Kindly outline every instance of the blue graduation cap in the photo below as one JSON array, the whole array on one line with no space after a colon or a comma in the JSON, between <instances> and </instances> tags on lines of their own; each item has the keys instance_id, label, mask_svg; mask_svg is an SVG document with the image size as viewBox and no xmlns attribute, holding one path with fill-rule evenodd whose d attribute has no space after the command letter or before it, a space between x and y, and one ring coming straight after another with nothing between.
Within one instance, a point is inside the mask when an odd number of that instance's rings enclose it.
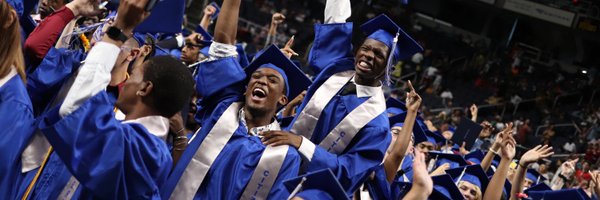
<instances>
[{"instance_id":1,"label":"blue graduation cap","mask_svg":"<svg viewBox=\"0 0 600 200\"><path fill-rule=\"evenodd\" d=\"M212 21L216 20L220 12L220 8L221 9L219 5L216 2L212 2L209 4L215 8L215 12L214 13L211 17L211 19Z\"/></svg>"},{"instance_id":2,"label":"blue graduation cap","mask_svg":"<svg viewBox=\"0 0 600 200\"><path fill-rule=\"evenodd\" d=\"M14 10L15 10L19 17L23 15L24 11L24 5L22 0L7 0L7 3L12 6Z\"/></svg>"},{"instance_id":3,"label":"blue graduation cap","mask_svg":"<svg viewBox=\"0 0 600 200\"><path fill-rule=\"evenodd\" d=\"M202 37L202 39L198 41L197 42L201 44L205 47L207 47L211 45L213 41L213 39L212 35L205 30L202 26L197 26L195 32L201 35Z\"/></svg>"},{"instance_id":4,"label":"blue graduation cap","mask_svg":"<svg viewBox=\"0 0 600 200\"><path fill-rule=\"evenodd\" d=\"M551 187L544 183L540 183L535 185L534 185L524 190L524 193L529 194L531 192L538 191L536 192L546 191L550 191L552 190Z\"/></svg>"},{"instance_id":5,"label":"blue graduation cap","mask_svg":"<svg viewBox=\"0 0 600 200\"><path fill-rule=\"evenodd\" d=\"M462 142L465 142L465 149L469 150L470 149L471 149L475 141L479 136L481 131L483 128L482 126L464 117L463 117L460 122L457 128L452 137L452 141L457 144L462 144Z\"/></svg>"},{"instance_id":6,"label":"blue graduation cap","mask_svg":"<svg viewBox=\"0 0 600 200\"><path fill-rule=\"evenodd\" d=\"M429 154L430 158L435 160L435 166L438 167L446 163L450 164L449 170L450 169L468 165L465 159L460 155L448 153L444 153L436 151L430 151Z\"/></svg>"},{"instance_id":7,"label":"blue graduation cap","mask_svg":"<svg viewBox=\"0 0 600 200\"><path fill-rule=\"evenodd\" d=\"M538 184L546 180L546 178L541 175L537 170L533 169L527 169L526 176L525 178L530 180L534 183L532 184Z\"/></svg>"},{"instance_id":8,"label":"blue graduation cap","mask_svg":"<svg viewBox=\"0 0 600 200\"><path fill-rule=\"evenodd\" d=\"M304 199L349 199L340 183L339 183L334 175L330 169L324 169L322 170L314 171L301 176L285 180L283 184L292 195L298 196Z\"/></svg>"},{"instance_id":9,"label":"blue graduation cap","mask_svg":"<svg viewBox=\"0 0 600 200\"><path fill-rule=\"evenodd\" d=\"M388 86L390 81L389 72L391 70L394 60L399 60L407 58L418 52L423 51L423 48L388 17L384 14L382 14L361 25L361 30L366 34L368 39L373 39L384 43L390 50L389 58L388 56L386 75L385 79Z\"/></svg>"},{"instance_id":10,"label":"blue graduation cap","mask_svg":"<svg viewBox=\"0 0 600 200\"><path fill-rule=\"evenodd\" d=\"M400 114L408 112L406 111L407 109L405 103L404 103L397 99L393 98L388 98L386 101L386 105L387 109L386 110L388 114L392 114L390 115L392 116Z\"/></svg>"},{"instance_id":11,"label":"blue graduation cap","mask_svg":"<svg viewBox=\"0 0 600 200\"><path fill-rule=\"evenodd\" d=\"M307 89L312 83L309 78L288 59L275 45L272 45L250 63L244 70L249 78L253 72L260 68L267 67L275 70L279 72L283 78L285 82L286 92L286 96L290 99L294 98L299 95L302 91Z\"/></svg>"},{"instance_id":12,"label":"blue graduation cap","mask_svg":"<svg viewBox=\"0 0 600 200\"><path fill-rule=\"evenodd\" d=\"M450 176L446 174L442 174L444 175L440 175L431 177L433 181L434 187L433 185L433 190L430 196L429 195L429 199L442 200L448 200L463 199L463 195L462 194Z\"/></svg>"},{"instance_id":13,"label":"blue graduation cap","mask_svg":"<svg viewBox=\"0 0 600 200\"><path fill-rule=\"evenodd\" d=\"M551 191L553 190L547 191L532 191L528 194L530 198L535 200L539 199L550 200L562 200L566 199L573 200L587 200L591 199L585 192L582 188L578 188L576 189L567 189L559 190Z\"/></svg>"},{"instance_id":14,"label":"blue graduation cap","mask_svg":"<svg viewBox=\"0 0 600 200\"><path fill-rule=\"evenodd\" d=\"M441 135L433 132L429 130L423 119L421 117L417 117L413 131L414 132L415 140L415 144L421 143L426 141L431 143L434 145L445 142L447 140Z\"/></svg>"},{"instance_id":15,"label":"blue graduation cap","mask_svg":"<svg viewBox=\"0 0 600 200\"><path fill-rule=\"evenodd\" d=\"M400 181L394 181L391 185L391 195L392 199L401 199L409 192L412 187L412 183L408 182Z\"/></svg>"},{"instance_id":16,"label":"blue graduation cap","mask_svg":"<svg viewBox=\"0 0 600 200\"><path fill-rule=\"evenodd\" d=\"M484 159L485 155L480 149L478 149L474 151L469 153L464 156L465 160L466 160L474 164L481 164L482 160Z\"/></svg>"},{"instance_id":17,"label":"blue graduation cap","mask_svg":"<svg viewBox=\"0 0 600 200\"><path fill-rule=\"evenodd\" d=\"M459 181L465 181L477 186L480 188L482 195L483 195L486 189L489 182L488 177L483 170L480 165L471 165L463 167L446 170L446 173L450 175L453 179L454 183L458 185Z\"/></svg>"},{"instance_id":18,"label":"blue graduation cap","mask_svg":"<svg viewBox=\"0 0 600 200\"><path fill-rule=\"evenodd\" d=\"M182 31L183 18L185 7L185 0L159 0L154 7L151 12L150 16L134 29L134 32L151 33L178 33Z\"/></svg>"},{"instance_id":19,"label":"blue graduation cap","mask_svg":"<svg viewBox=\"0 0 600 200\"><path fill-rule=\"evenodd\" d=\"M369 37L366 38L374 39L383 43L390 49L396 49L389 55L393 55L394 59L398 60L407 58L418 52L423 51L423 48L401 28L394 22L388 17L384 13L374 18L361 25L360 29ZM394 42L394 38L397 36L398 38L397 42Z\"/></svg>"},{"instance_id":20,"label":"blue graduation cap","mask_svg":"<svg viewBox=\"0 0 600 200\"><path fill-rule=\"evenodd\" d=\"M392 116L388 118L389 120L390 128L393 127L403 127L403 126L405 119L406 115L404 114L397 114L399 115Z\"/></svg>"}]
</instances>

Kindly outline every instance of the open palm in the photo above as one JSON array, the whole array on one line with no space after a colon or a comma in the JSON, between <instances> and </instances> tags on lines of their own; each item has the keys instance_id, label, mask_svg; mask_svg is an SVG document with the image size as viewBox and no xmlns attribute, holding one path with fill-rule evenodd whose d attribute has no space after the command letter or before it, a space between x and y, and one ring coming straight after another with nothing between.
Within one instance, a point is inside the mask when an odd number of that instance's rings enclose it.
<instances>
[{"instance_id":1,"label":"open palm","mask_svg":"<svg viewBox=\"0 0 600 200\"><path fill-rule=\"evenodd\" d=\"M534 148L526 152L521 158L521 163L524 164L529 164L550 156L554 154L553 150L552 152L552 147L545 145L543 146L539 145Z\"/></svg>"}]
</instances>

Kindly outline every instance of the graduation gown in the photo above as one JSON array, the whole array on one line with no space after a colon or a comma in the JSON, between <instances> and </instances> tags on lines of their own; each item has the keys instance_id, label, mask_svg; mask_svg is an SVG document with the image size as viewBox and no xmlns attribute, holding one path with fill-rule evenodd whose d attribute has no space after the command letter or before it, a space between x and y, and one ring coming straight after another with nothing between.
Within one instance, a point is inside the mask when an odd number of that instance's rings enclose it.
<instances>
[{"instance_id":1,"label":"graduation gown","mask_svg":"<svg viewBox=\"0 0 600 200\"><path fill-rule=\"evenodd\" d=\"M199 95L203 97L198 103L198 110L195 117L202 127L188 146L170 176L168 182L162 191L162 199L169 199L174 191L185 170L191 162L192 158L224 112L234 103L242 101L246 83L246 75L236 58L231 57L202 63L196 76L196 89ZM239 199L247 186L256 167L266 147L258 137L249 135L247 128L238 119L239 126L220 152L199 152L203 153L219 153L194 196L193 199ZM297 176L300 163L300 158L296 148L289 148L276 179L268 195L269 199L284 199L288 197L289 193L283 184L284 180ZM220 135L225 133L210 133Z\"/></svg>"},{"instance_id":2,"label":"graduation gown","mask_svg":"<svg viewBox=\"0 0 600 200\"><path fill-rule=\"evenodd\" d=\"M40 115L52 101L63 85L79 68L81 64L80 63L85 59L86 54L79 50L70 50L62 48L57 49L52 46L38 67L32 72L27 75L27 89L33 105L36 116Z\"/></svg>"},{"instance_id":3,"label":"graduation gown","mask_svg":"<svg viewBox=\"0 0 600 200\"><path fill-rule=\"evenodd\" d=\"M70 174L78 180L80 185L74 192L73 199L160 199L159 187L165 182L172 165L172 159L166 143L160 138L152 134L142 125L138 123L121 123L114 118L114 98L109 97L106 92L102 91L87 101L75 111L61 119L58 114L59 107L54 108L44 115L39 127L54 148L55 154L51 156L50 161L57 164L48 164L44 170L39 181L30 195L31 199L54 199L63 189L64 185L52 184L57 182L51 179L54 169L60 169L64 165ZM56 177L64 179L64 171ZM64 162L60 163L55 158L59 158Z\"/></svg>"},{"instance_id":4,"label":"graduation gown","mask_svg":"<svg viewBox=\"0 0 600 200\"><path fill-rule=\"evenodd\" d=\"M21 158L21 153L25 147L32 133L32 126L34 122L32 106L24 84L21 78L16 73L11 77L7 76L8 81L4 85L0 86L0 114L0 125L1 129L0 146L0 199L14 199L17 194L18 186L22 180L20 160Z\"/></svg>"},{"instance_id":5,"label":"graduation gown","mask_svg":"<svg viewBox=\"0 0 600 200\"><path fill-rule=\"evenodd\" d=\"M354 83L349 83L328 102L322 111L311 137L310 141L317 145L307 168L307 172L328 168L335 174L349 196L358 188L370 173L372 169L381 163L391 140L389 125L387 115L384 111L361 128L342 153L338 155L329 152L324 148L318 146L345 116L368 99L370 97L358 97L356 93L346 91ZM318 88L328 79L336 73L354 69L354 60L351 43L352 23L340 23L336 24L315 24L315 40L309 55L309 64L314 72L318 74L309 88L299 110L303 110ZM294 125L300 113L299 112L291 124Z\"/></svg>"}]
</instances>

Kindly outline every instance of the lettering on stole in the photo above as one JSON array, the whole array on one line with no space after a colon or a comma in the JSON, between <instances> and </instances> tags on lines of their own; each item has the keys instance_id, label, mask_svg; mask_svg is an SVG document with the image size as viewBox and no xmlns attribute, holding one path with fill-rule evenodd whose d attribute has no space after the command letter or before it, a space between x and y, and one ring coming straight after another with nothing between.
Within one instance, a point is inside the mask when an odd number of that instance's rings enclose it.
<instances>
[{"instance_id":1,"label":"lettering on stole","mask_svg":"<svg viewBox=\"0 0 600 200\"><path fill-rule=\"evenodd\" d=\"M346 135L345 132L341 132L339 135L339 136L332 144L327 150L327 152L330 152L339 142L342 138Z\"/></svg>"},{"instance_id":2,"label":"lettering on stole","mask_svg":"<svg viewBox=\"0 0 600 200\"><path fill-rule=\"evenodd\" d=\"M269 176L270 172L267 170L266 169L263 173L263 176L261 180L258 184L258 186L254 193L253 194L252 198L250 199L254 200L256 199L255 197L259 191L263 186L263 183L268 176Z\"/></svg>"}]
</instances>

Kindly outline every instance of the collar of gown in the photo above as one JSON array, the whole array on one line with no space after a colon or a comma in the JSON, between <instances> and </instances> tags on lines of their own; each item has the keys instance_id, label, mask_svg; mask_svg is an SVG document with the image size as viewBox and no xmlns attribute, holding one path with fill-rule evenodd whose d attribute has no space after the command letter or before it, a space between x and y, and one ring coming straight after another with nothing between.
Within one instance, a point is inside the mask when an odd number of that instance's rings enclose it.
<instances>
[{"instance_id":1,"label":"collar of gown","mask_svg":"<svg viewBox=\"0 0 600 200\"><path fill-rule=\"evenodd\" d=\"M17 74L16 70L13 65L12 67L11 65L11 69L9 73L4 77L0 79L0 87L1 87L13 77Z\"/></svg>"},{"instance_id":2,"label":"collar of gown","mask_svg":"<svg viewBox=\"0 0 600 200\"><path fill-rule=\"evenodd\" d=\"M140 124L146 128L150 133L164 140L165 140L169 130L169 121L167 118L160 116L154 115L152 116L148 116L135 119L131 120L123 121L124 124L129 123L136 123Z\"/></svg>"},{"instance_id":3,"label":"collar of gown","mask_svg":"<svg viewBox=\"0 0 600 200\"><path fill-rule=\"evenodd\" d=\"M353 83L356 85L356 91L357 97L361 98L362 97L368 97L375 96L377 93L382 91L382 84L379 85L381 86L374 86L376 87L361 85L357 83L356 84L355 77L357 76L354 76L351 81Z\"/></svg>"}]
</instances>

